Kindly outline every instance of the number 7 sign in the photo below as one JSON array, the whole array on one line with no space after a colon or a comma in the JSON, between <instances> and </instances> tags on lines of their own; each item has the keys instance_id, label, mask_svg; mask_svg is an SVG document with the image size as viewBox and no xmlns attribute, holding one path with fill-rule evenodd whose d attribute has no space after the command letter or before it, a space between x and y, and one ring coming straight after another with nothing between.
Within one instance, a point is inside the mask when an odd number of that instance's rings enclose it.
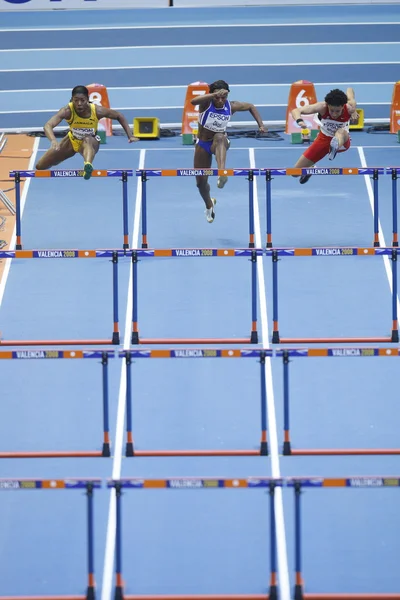
<instances>
[{"instance_id":1,"label":"number 7 sign","mask_svg":"<svg viewBox=\"0 0 400 600\"><path fill-rule=\"evenodd\" d=\"M305 80L301 80L293 83L290 89L286 117L286 128L285 133L290 134L299 132L299 127L292 117L291 112L294 108L301 108L307 105L316 103L317 101L314 84ZM312 116L310 122L308 125L310 129L317 129L317 126L312 126L313 122L313 118ZM307 117L305 119L307 123Z\"/></svg>"}]
</instances>

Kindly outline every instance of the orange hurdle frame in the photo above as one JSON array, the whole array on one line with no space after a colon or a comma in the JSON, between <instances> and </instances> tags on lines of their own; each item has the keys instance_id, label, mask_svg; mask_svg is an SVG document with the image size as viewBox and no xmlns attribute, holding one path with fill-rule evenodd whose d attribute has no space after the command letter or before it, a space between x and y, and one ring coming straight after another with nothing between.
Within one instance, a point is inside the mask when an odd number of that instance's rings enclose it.
<instances>
[{"instance_id":1,"label":"orange hurdle frame","mask_svg":"<svg viewBox=\"0 0 400 600\"><path fill-rule=\"evenodd\" d=\"M163 479L158 480L131 478L132 479L108 480L107 487L115 489L116 499L116 559L115 563L116 575L116 583L114 600L277 600L278 596L276 536L275 511L274 495L276 486L280 485L280 480L274 480L270 478L245 479L185 478ZM138 490L143 489L173 489L177 490L204 489L220 489L224 488L237 489L249 488L253 489L261 487L267 488L269 492L269 512L271 533L270 538L270 573L269 592L261 594L224 594L218 595L214 594L156 595L133 595L125 594L122 572L122 494L124 489Z\"/></svg>"},{"instance_id":2,"label":"orange hurdle frame","mask_svg":"<svg viewBox=\"0 0 400 600\"><path fill-rule=\"evenodd\" d=\"M17 479L10 478L6 479L0 479L0 491L8 491L42 489L48 490L73 489L86 490L87 502L87 553L88 551L87 574L88 579L86 595L60 595L54 594L47 596L36 596L32 595L26 596L0 596L0 600L95 600L94 550L93 498L94 490L102 487L102 483L100 479L65 479L59 480Z\"/></svg>"},{"instance_id":3,"label":"orange hurdle frame","mask_svg":"<svg viewBox=\"0 0 400 600\"><path fill-rule=\"evenodd\" d=\"M113 330L110 339L95 339L73 340L62 339L60 340L8 340L0 339L0 347L5 346L38 346L95 345L118 345L120 341L118 309L118 267L119 257L125 256L126 251L120 250L77 250L54 249L50 250L15 250L0 251L0 259L57 259L55 260L78 258L86 259L95 258L110 258L112 263L113 272L112 276L113 296Z\"/></svg>"},{"instance_id":4,"label":"orange hurdle frame","mask_svg":"<svg viewBox=\"0 0 400 600\"><path fill-rule=\"evenodd\" d=\"M9 177L14 178L16 205L16 249L21 251L22 247L21 224L21 178L82 178L84 173L83 170L69 169L56 169L54 170L36 170L22 171L14 170L9 173ZM133 170L101 170L95 169L92 173L92 177L120 177L122 182L123 214L123 242L122 247L125 249L129 248L128 210L128 177L133 176Z\"/></svg>"},{"instance_id":5,"label":"orange hurdle frame","mask_svg":"<svg viewBox=\"0 0 400 600\"><path fill-rule=\"evenodd\" d=\"M267 402L265 368L266 358L273 355L273 350L252 350L224 349L205 349L189 348L191 349L167 350L125 350L119 352L119 358L125 358L126 368L126 457L160 457L183 456L268 456L267 429ZM231 359L236 358L259 358L260 366L260 394L261 436L259 449L226 450L137 450L134 446L132 427L132 382L131 367L133 359L142 359L144 358L195 359L226 358Z\"/></svg>"},{"instance_id":6,"label":"orange hurdle frame","mask_svg":"<svg viewBox=\"0 0 400 600\"><path fill-rule=\"evenodd\" d=\"M387 357L400 357L400 349L396 348L365 348L367 347L353 348L346 347L344 348L293 349L283 350L277 350L275 356L282 358L283 366L283 396L284 418L284 432L283 455L288 456L311 456L368 455L400 455L400 448L370 449L350 449L346 448L334 449L293 449L291 445L290 430L289 375L289 368L290 358L295 357L346 357L350 358Z\"/></svg>"},{"instance_id":7,"label":"orange hurdle frame","mask_svg":"<svg viewBox=\"0 0 400 600\"><path fill-rule=\"evenodd\" d=\"M248 249L174 248L172 249L140 250L132 250L132 296L133 300L132 317L132 331L131 342L133 345L144 344L167 344L171 345L176 344L258 344L257 317L257 256L262 255L262 250L258 249ZM249 257L251 264L251 311L252 319L250 336L246 338L142 338L139 336L138 317L138 258L151 258L152 257L188 258L237 257Z\"/></svg>"},{"instance_id":8,"label":"orange hurdle frame","mask_svg":"<svg viewBox=\"0 0 400 600\"><path fill-rule=\"evenodd\" d=\"M109 396L108 373L108 362L110 358L114 358L114 351L110 350L99 350L93 351L71 350L66 351L60 350L53 350L37 349L33 351L26 350L8 351L0 351L0 361L5 359L18 360L27 360L46 359L50 360L61 359L100 359L102 367L102 396L103 418L103 435L102 450L50 451L0 451L0 459L5 458L59 458L82 457L110 457L109 416Z\"/></svg>"},{"instance_id":9,"label":"orange hurdle frame","mask_svg":"<svg viewBox=\"0 0 400 600\"><path fill-rule=\"evenodd\" d=\"M335 343L398 343L399 339L397 305L397 262L398 248L365 248L333 247L331 248L317 248L279 249L265 250L265 254L272 257L272 278L273 300L273 326L272 343L290 344ZM303 256L311 257L318 256L322 257L329 256L339 256L343 257L356 256L389 256L392 261L392 328L390 337L357 337L335 338L328 337L320 338L305 337L301 338L281 337L279 330L278 317L278 263L279 257L295 257L298 256Z\"/></svg>"}]
</instances>

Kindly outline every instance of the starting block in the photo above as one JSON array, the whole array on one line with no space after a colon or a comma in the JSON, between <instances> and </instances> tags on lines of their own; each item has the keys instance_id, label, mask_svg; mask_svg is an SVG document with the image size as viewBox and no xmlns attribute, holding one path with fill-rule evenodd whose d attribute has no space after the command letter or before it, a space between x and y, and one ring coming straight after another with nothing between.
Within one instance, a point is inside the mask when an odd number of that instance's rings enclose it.
<instances>
[{"instance_id":1,"label":"starting block","mask_svg":"<svg viewBox=\"0 0 400 600\"><path fill-rule=\"evenodd\" d=\"M318 130L303 129L299 132L291 133L291 143L293 144L297 144L310 143L315 140L319 132Z\"/></svg>"}]
</instances>

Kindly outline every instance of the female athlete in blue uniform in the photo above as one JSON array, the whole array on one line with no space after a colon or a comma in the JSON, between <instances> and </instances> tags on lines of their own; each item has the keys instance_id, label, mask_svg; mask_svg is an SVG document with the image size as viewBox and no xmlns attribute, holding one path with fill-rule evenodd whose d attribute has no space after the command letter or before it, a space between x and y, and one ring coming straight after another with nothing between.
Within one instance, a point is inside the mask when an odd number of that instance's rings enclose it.
<instances>
[{"instance_id":1,"label":"female athlete in blue uniform","mask_svg":"<svg viewBox=\"0 0 400 600\"><path fill-rule=\"evenodd\" d=\"M225 169L226 153L230 143L227 136L226 129L231 116L236 112L249 111L257 123L261 133L266 131L260 115L254 105L250 103L234 101L229 102L227 98L230 91L228 84L222 80L218 80L209 85L209 94L195 97L191 101L191 105L199 105L199 113L198 136L194 157L194 168L210 168L212 163L212 155L215 155L218 169ZM206 219L211 224L215 217L214 207L217 200L210 197L210 186L208 182L208 176L196 176L197 186L206 206ZM223 188L227 181L227 176L219 176L217 183L218 188Z\"/></svg>"}]
</instances>

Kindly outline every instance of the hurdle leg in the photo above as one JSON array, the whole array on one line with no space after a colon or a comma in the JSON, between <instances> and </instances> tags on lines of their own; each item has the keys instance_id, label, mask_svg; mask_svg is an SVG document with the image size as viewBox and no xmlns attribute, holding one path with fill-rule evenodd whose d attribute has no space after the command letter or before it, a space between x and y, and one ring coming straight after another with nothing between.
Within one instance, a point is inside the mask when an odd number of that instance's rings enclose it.
<instances>
[{"instance_id":1,"label":"hurdle leg","mask_svg":"<svg viewBox=\"0 0 400 600\"><path fill-rule=\"evenodd\" d=\"M397 204L397 169L393 167L392 172L392 210L393 230L393 234L392 247L399 247L398 238L398 227Z\"/></svg>"},{"instance_id":2,"label":"hurdle leg","mask_svg":"<svg viewBox=\"0 0 400 600\"><path fill-rule=\"evenodd\" d=\"M134 449L132 431L132 398L131 375L131 365L132 361L131 354L128 350L125 357L126 365L126 429L127 435L126 452L126 456L130 457L134 456Z\"/></svg>"},{"instance_id":3,"label":"hurdle leg","mask_svg":"<svg viewBox=\"0 0 400 600\"><path fill-rule=\"evenodd\" d=\"M86 488L87 498L87 530L88 564L88 584L86 596L86 600L95 600L95 588L94 565L94 537L93 514L93 483L88 483Z\"/></svg>"},{"instance_id":4,"label":"hurdle leg","mask_svg":"<svg viewBox=\"0 0 400 600\"><path fill-rule=\"evenodd\" d=\"M123 248L128 250L129 246L129 240L128 217L128 178L127 171L122 171L122 185L123 207Z\"/></svg>"},{"instance_id":5,"label":"hurdle leg","mask_svg":"<svg viewBox=\"0 0 400 600\"><path fill-rule=\"evenodd\" d=\"M121 486L119 483L115 483L116 505L116 545L115 549L116 563L116 584L115 591L114 600L123 600L124 596L123 595L122 566L122 527L121 498L122 494L121 490Z\"/></svg>"},{"instance_id":6,"label":"hurdle leg","mask_svg":"<svg viewBox=\"0 0 400 600\"><path fill-rule=\"evenodd\" d=\"M303 600L303 584L301 570L301 517L300 506L301 486L300 482L295 482L294 486L295 498L295 585L294 600Z\"/></svg>"},{"instance_id":7,"label":"hurdle leg","mask_svg":"<svg viewBox=\"0 0 400 600\"><path fill-rule=\"evenodd\" d=\"M265 368L265 363L266 357L265 352L261 352L260 357L260 372L261 394L261 434L260 455L264 456L268 456L267 426L267 412L266 408L267 404L266 383Z\"/></svg>"},{"instance_id":8,"label":"hurdle leg","mask_svg":"<svg viewBox=\"0 0 400 600\"><path fill-rule=\"evenodd\" d=\"M278 600L277 576L276 533L275 510L275 489L276 483L271 480L269 489L270 497L270 526L271 530L270 539L270 577L269 600Z\"/></svg>"},{"instance_id":9,"label":"hurdle leg","mask_svg":"<svg viewBox=\"0 0 400 600\"><path fill-rule=\"evenodd\" d=\"M142 248L148 248L147 233L147 191L146 184L147 180L145 171L142 171L141 178L141 183L142 187L141 194L141 201L142 223Z\"/></svg>"},{"instance_id":10,"label":"hurdle leg","mask_svg":"<svg viewBox=\"0 0 400 600\"><path fill-rule=\"evenodd\" d=\"M398 293L397 276L397 249L393 249L392 254L392 315L393 323L392 330L391 341L397 343L399 342L398 322L397 307L397 297Z\"/></svg>"},{"instance_id":11,"label":"hurdle leg","mask_svg":"<svg viewBox=\"0 0 400 600\"><path fill-rule=\"evenodd\" d=\"M373 188L374 210L374 247L380 247L379 236L379 210L378 187L378 183L379 177L378 170L374 168L373 177Z\"/></svg>"},{"instance_id":12,"label":"hurdle leg","mask_svg":"<svg viewBox=\"0 0 400 600\"><path fill-rule=\"evenodd\" d=\"M279 343L280 341L278 319L278 253L274 250L272 253L272 276L273 298L273 326L272 343Z\"/></svg>"},{"instance_id":13,"label":"hurdle leg","mask_svg":"<svg viewBox=\"0 0 400 600\"><path fill-rule=\"evenodd\" d=\"M117 345L120 343L119 325L118 310L118 252L114 251L112 256L113 272L113 321L114 319L113 327L112 344Z\"/></svg>"},{"instance_id":14,"label":"hurdle leg","mask_svg":"<svg viewBox=\"0 0 400 600\"><path fill-rule=\"evenodd\" d=\"M291 455L290 429L289 426L289 355L287 351L283 351L282 360L283 358L283 387L284 409L284 434L283 455Z\"/></svg>"},{"instance_id":15,"label":"hurdle leg","mask_svg":"<svg viewBox=\"0 0 400 600\"><path fill-rule=\"evenodd\" d=\"M257 319L257 252L253 251L251 258L251 287L252 309L252 326L250 338L250 343L258 344Z\"/></svg>"},{"instance_id":16,"label":"hurdle leg","mask_svg":"<svg viewBox=\"0 0 400 600\"><path fill-rule=\"evenodd\" d=\"M16 209L16 247L17 251L22 249L21 236L21 204L20 183L21 179L20 172L16 171L14 177L15 187Z\"/></svg>"},{"instance_id":17,"label":"hurdle leg","mask_svg":"<svg viewBox=\"0 0 400 600\"><path fill-rule=\"evenodd\" d=\"M137 252L133 250L132 255L132 330L131 343L136 345L139 344L138 318L138 296L137 275L138 271L137 266L138 263Z\"/></svg>"},{"instance_id":18,"label":"hurdle leg","mask_svg":"<svg viewBox=\"0 0 400 600\"><path fill-rule=\"evenodd\" d=\"M254 237L254 171L250 169L248 178L249 184L249 248L255 248Z\"/></svg>"},{"instance_id":19,"label":"hurdle leg","mask_svg":"<svg viewBox=\"0 0 400 600\"><path fill-rule=\"evenodd\" d=\"M271 183L272 179L270 170L267 170L266 173L266 248L272 248L272 230L271 232L272 224L272 215L271 192Z\"/></svg>"},{"instance_id":20,"label":"hurdle leg","mask_svg":"<svg viewBox=\"0 0 400 600\"><path fill-rule=\"evenodd\" d=\"M103 440L102 457L111 457L110 449L109 428L109 403L108 380L108 355L105 351L102 354L102 371L103 393Z\"/></svg>"}]
</instances>

